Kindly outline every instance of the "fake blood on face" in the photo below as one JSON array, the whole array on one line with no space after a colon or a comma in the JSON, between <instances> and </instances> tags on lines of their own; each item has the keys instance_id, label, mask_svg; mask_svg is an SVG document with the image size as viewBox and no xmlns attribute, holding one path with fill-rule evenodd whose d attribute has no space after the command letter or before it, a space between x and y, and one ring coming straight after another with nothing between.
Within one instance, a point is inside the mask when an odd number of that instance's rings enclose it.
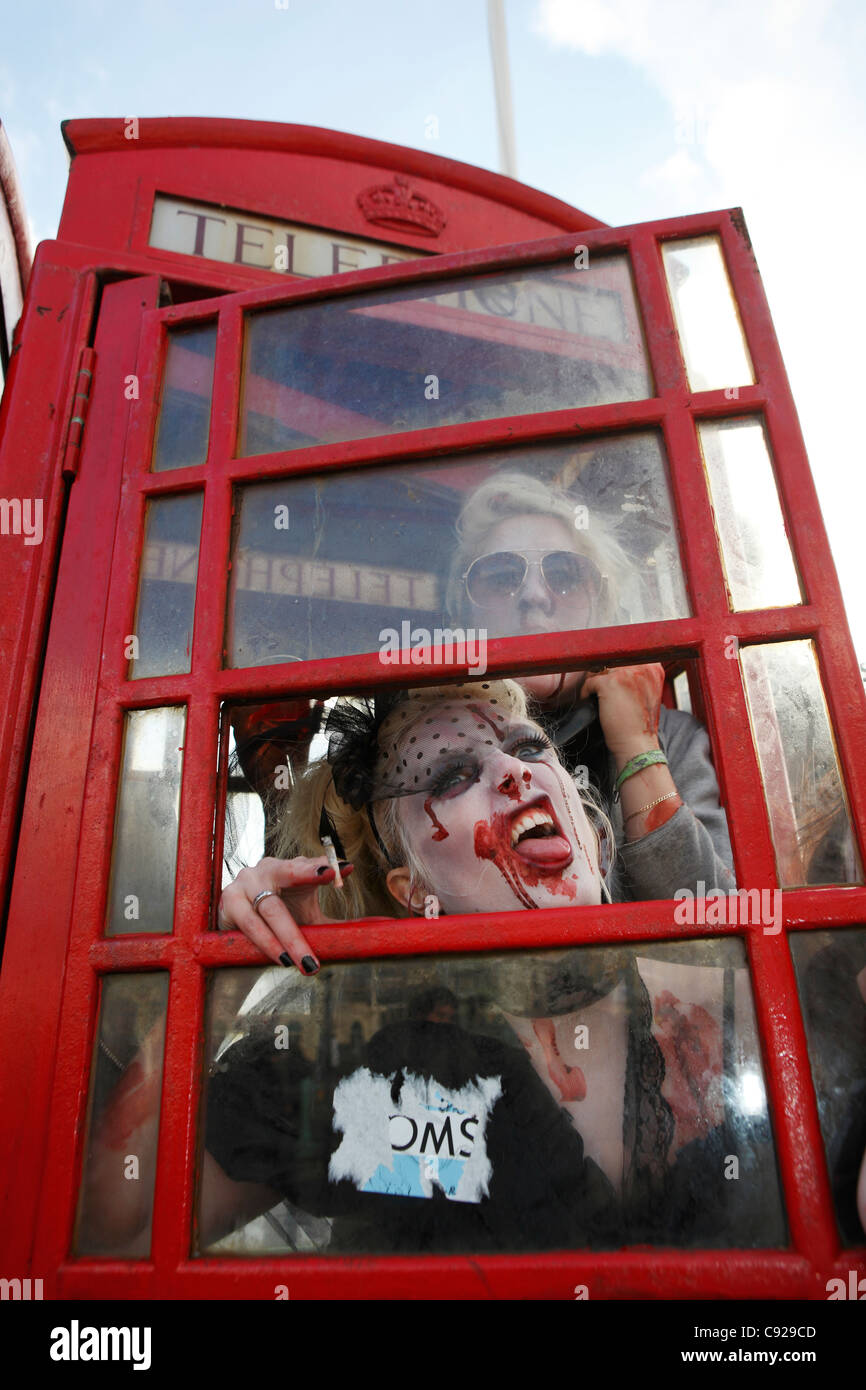
<instances>
[{"instance_id":1,"label":"fake blood on face","mask_svg":"<svg viewBox=\"0 0 866 1390\"><path fill-rule=\"evenodd\" d=\"M499 871L514 894L527 907L534 907L538 905L527 891L528 887L539 888L572 899L576 896L577 886L573 881L561 878L562 869L544 871L540 864L534 864L517 854L511 844L511 827L514 813L500 812L494 814L490 821L477 821L474 830L474 850L477 858L490 860Z\"/></svg>"},{"instance_id":2,"label":"fake blood on face","mask_svg":"<svg viewBox=\"0 0 866 1390\"><path fill-rule=\"evenodd\" d=\"M441 841L448 837L449 833L439 820L432 808L432 803L433 797L431 796L424 801L424 809L434 826L434 832L431 838L435 841Z\"/></svg>"},{"instance_id":3,"label":"fake blood on face","mask_svg":"<svg viewBox=\"0 0 866 1390\"><path fill-rule=\"evenodd\" d=\"M503 741L504 735L503 731L499 728L489 714L485 712L483 706L471 704L467 708L475 715L488 724L499 742Z\"/></svg>"},{"instance_id":4,"label":"fake blood on face","mask_svg":"<svg viewBox=\"0 0 866 1390\"><path fill-rule=\"evenodd\" d=\"M592 861L589 855L585 844L578 834L572 813L568 795L568 789L564 787L564 799L569 819L574 836L574 845L579 847L584 857L591 875L596 877L596 866ZM558 773L561 784L567 775L563 770Z\"/></svg>"}]
</instances>

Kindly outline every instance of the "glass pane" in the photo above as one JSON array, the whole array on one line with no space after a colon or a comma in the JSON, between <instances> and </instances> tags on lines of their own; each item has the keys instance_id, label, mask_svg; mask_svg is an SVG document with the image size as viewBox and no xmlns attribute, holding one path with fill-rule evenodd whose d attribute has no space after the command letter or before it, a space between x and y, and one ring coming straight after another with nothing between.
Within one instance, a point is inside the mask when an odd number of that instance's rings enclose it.
<instances>
[{"instance_id":1,"label":"glass pane","mask_svg":"<svg viewBox=\"0 0 866 1390\"><path fill-rule=\"evenodd\" d=\"M203 501L201 492L155 499L147 502L145 534L135 632L127 640L127 650L131 657L129 671L130 679L190 672L196 584Z\"/></svg>"},{"instance_id":2,"label":"glass pane","mask_svg":"<svg viewBox=\"0 0 866 1390\"><path fill-rule=\"evenodd\" d=\"M674 693L677 709L688 713L692 712L691 694L687 672L681 671L675 677L673 683Z\"/></svg>"},{"instance_id":3,"label":"glass pane","mask_svg":"<svg viewBox=\"0 0 866 1390\"><path fill-rule=\"evenodd\" d=\"M248 315L239 453L249 455L469 421L644 398L653 394L627 258L613 255L578 270L567 264L438 282L435 287L413 286Z\"/></svg>"},{"instance_id":4,"label":"glass pane","mask_svg":"<svg viewBox=\"0 0 866 1390\"><path fill-rule=\"evenodd\" d=\"M728 277L719 240L713 236L662 244L662 254L689 384L693 391L719 389L754 383L754 377L736 305Z\"/></svg>"},{"instance_id":5,"label":"glass pane","mask_svg":"<svg viewBox=\"0 0 866 1390\"><path fill-rule=\"evenodd\" d=\"M689 611L679 560L677 537L661 440L651 431L589 441L486 454L473 458L358 470L245 486L236 492L227 647L232 667L381 650L386 663L418 664L409 648L524 633L588 628L685 616ZM468 662L484 670L474 646Z\"/></svg>"},{"instance_id":6,"label":"glass pane","mask_svg":"<svg viewBox=\"0 0 866 1390\"><path fill-rule=\"evenodd\" d=\"M751 419L699 423L698 430L708 479L731 608L740 610L799 604L802 596L785 528L769 452L761 420Z\"/></svg>"},{"instance_id":7,"label":"glass pane","mask_svg":"<svg viewBox=\"0 0 866 1390\"><path fill-rule=\"evenodd\" d=\"M862 867L852 831L848 807L813 645L806 640L741 648L740 655L755 742L759 758L781 886L862 882Z\"/></svg>"},{"instance_id":8,"label":"glass pane","mask_svg":"<svg viewBox=\"0 0 866 1390\"><path fill-rule=\"evenodd\" d=\"M852 930L794 932L789 937L800 992L811 1065L840 1235L844 1244L862 1246L866 1237L866 1200L862 1197L858 1214L857 1195L858 1178L866 1153L866 927Z\"/></svg>"},{"instance_id":9,"label":"glass pane","mask_svg":"<svg viewBox=\"0 0 866 1390\"><path fill-rule=\"evenodd\" d=\"M117 806L107 930L107 935L172 932L185 710L182 706L130 711L126 716L124 751Z\"/></svg>"},{"instance_id":10,"label":"glass pane","mask_svg":"<svg viewBox=\"0 0 866 1390\"><path fill-rule=\"evenodd\" d=\"M411 897L413 911L474 912L594 902L704 896L709 888L724 896L735 888L727 826L705 730L690 714L661 706L657 733L670 763L636 775L613 802L617 764L605 743L596 702L580 695L583 673L565 674L576 683L562 705L534 688L539 680L559 686L559 676L484 680L398 691L372 701L350 695L223 707L223 776L227 781L222 887L266 855L286 860L301 856L325 862L321 835L330 835L340 857L353 860L352 876L342 890L311 877L324 917L338 920L407 915ZM661 690L657 667L627 667L625 689ZM672 782L680 799L664 807L668 816L633 819L649 800L669 795ZM388 876L391 868L410 865L411 892ZM677 918L705 923L704 915ZM744 908L731 918L747 921Z\"/></svg>"},{"instance_id":11,"label":"glass pane","mask_svg":"<svg viewBox=\"0 0 866 1390\"><path fill-rule=\"evenodd\" d=\"M388 880L388 871L402 864L413 868L412 902L418 912L439 901L442 912L482 912L592 902L674 897L684 891L702 899L709 887L724 895L735 888L727 826L705 730L690 714L661 706L657 734L670 765L638 773L613 801L618 764L607 748L594 697L581 698L583 672L563 676L574 683L561 706L537 681L559 686L560 676L466 682L393 692L374 700L351 694L222 708L222 735L229 748L222 887L266 855L281 859L324 857L321 835L330 835L340 856L360 871L344 891L318 883L321 912L338 921L370 916L407 916L407 896ZM656 665L626 669L626 691L661 689ZM656 795L669 801L672 784L679 799L666 806L667 816L652 816ZM517 827L528 808L547 814ZM349 756L340 750L346 723L350 724ZM648 817L634 819L650 800Z\"/></svg>"},{"instance_id":12,"label":"glass pane","mask_svg":"<svg viewBox=\"0 0 866 1390\"><path fill-rule=\"evenodd\" d=\"M325 966L314 981L284 971L226 970L213 976L208 1013L206 1156L200 1187L201 1251L246 1254L292 1250L304 1253L506 1251L643 1243L684 1247L779 1246L785 1233L748 976L741 941L718 940L625 948L592 947L542 953L381 960ZM259 1183L243 1214L270 1213L244 1226L225 1175L238 1183Z\"/></svg>"},{"instance_id":13,"label":"glass pane","mask_svg":"<svg viewBox=\"0 0 866 1390\"><path fill-rule=\"evenodd\" d=\"M166 353L161 407L154 448L153 471L160 471L205 463L207 457L216 339L216 323L174 330L169 335Z\"/></svg>"},{"instance_id":14,"label":"glass pane","mask_svg":"<svg viewBox=\"0 0 866 1390\"><path fill-rule=\"evenodd\" d=\"M159 1121L168 984L167 972L109 976L103 979L97 1039L92 1065L86 1141L75 1245L76 1254L145 1257L149 1255Z\"/></svg>"}]
</instances>

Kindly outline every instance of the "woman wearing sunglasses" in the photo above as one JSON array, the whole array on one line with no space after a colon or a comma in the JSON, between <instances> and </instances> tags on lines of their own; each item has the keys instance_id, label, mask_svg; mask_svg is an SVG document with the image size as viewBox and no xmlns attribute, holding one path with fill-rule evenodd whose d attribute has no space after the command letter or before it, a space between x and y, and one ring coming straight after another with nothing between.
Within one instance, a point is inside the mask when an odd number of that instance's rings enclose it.
<instances>
[{"instance_id":1,"label":"woman wearing sunglasses","mask_svg":"<svg viewBox=\"0 0 866 1390\"><path fill-rule=\"evenodd\" d=\"M538 703L538 715L572 775L586 776L600 791L613 822L618 848L618 870L612 884L614 898L624 900L670 898L680 888L702 896L705 890L734 888L728 834L705 729L688 714L661 705L664 671L658 663L524 677L521 682ZM629 560L595 517L587 530L575 530L575 500L535 477L506 471L490 478L466 499L457 523L458 543L451 567L446 600L453 620L486 630L489 637L585 629L622 622L618 595L630 577Z\"/></svg>"}]
</instances>

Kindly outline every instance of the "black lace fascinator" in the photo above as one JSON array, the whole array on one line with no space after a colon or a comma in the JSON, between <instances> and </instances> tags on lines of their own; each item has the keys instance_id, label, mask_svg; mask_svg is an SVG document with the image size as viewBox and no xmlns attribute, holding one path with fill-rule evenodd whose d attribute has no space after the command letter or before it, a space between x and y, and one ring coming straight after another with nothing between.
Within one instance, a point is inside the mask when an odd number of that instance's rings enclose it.
<instances>
[{"instance_id":1,"label":"black lace fascinator","mask_svg":"<svg viewBox=\"0 0 866 1390\"><path fill-rule=\"evenodd\" d=\"M453 687L435 711L431 709L429 693L424 689L401 690L339 701L329 713L324 731L330 737L327 756L337 793L356 811L373 801L428 792L437 784L445 759L455 753L455 744L436 716L448 717L449 724L458 723L455 712L461 705L475 717L480 738L491 745L496 724L506 722L495 694L489 701L476 684L466 683ZM456 741L467 738L465 729L456 734ZM383 738L380 731L387 720L390 726Z\"/></svg>"},{"instance_id":2,"label":"black lace fascinator","mask_svg":"<svg viewBox=\"0 0 866 1390\"><path fill-rule=\"evenodd\" d=\"M331 767L334 786L339 796L354 810L359 811L372 800L377 789L376 766L381 755L378 740L379 729L401 698L403 692L382 692L371 696L355 697L338 701L329 712L324 727L324 732L328 738L327 761Z\"/></svg>"}]
</instances>

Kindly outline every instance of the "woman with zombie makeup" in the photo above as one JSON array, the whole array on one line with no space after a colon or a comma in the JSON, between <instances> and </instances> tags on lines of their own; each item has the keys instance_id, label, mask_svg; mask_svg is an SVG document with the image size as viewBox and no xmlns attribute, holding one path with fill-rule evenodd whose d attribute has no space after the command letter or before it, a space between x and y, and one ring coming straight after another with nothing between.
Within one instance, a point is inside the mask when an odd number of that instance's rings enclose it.
<instances>
[{"instance_id":1,"label":"woman with zombie makeup","mask_svg":"<svg viewBox=\"0 0 866 1390\"><path fill-rule=\"evenodd\" d=\"M614 900L669 898L682 888L702 896L705 890L735 888L729 839L705 730L692 716L661 704L664 672L660 664L574 671L520 679L536 702L536 713L570 772L585 767L613 822L619 865L610 882ZM529 475L504 471L487 480L466 499L457 523L458 543L451 565L446 601L453 620L486 629L489 637L591 628L623 621L618 594L632 576L628 559L596 516L586 530L574 529L575 501L559 490Z\"/></svg>"},{"instance_id":2,"label":"woman with zombie makeup","mask_svg":"<svg viewBox=\"0 0 866 1390\"><path fill-rule=\"evenodd\" d=\"M440 913L488 910L598 903L606 893L598 858L610 859L611 826L589 795L583 800L544 731L528 718L526 695L515 681L494 681L402 692L370 701L340 701L327 718L328 756L302 776L281 807L273 857L242 871L221 895L218 926L239 928L272 959L313 974L318 967L296 925L377 915L424 915L426 898L435 895ZM319 850L325 834L341 852L342 889L334 889L335 873Z\"/></svg>"},{"instance_id":3,"label":"woman with zombie makeup","mask_svg":"<svg viewBox=\"0 0 866 1390\"><path fill-rule=\"evenodd\" d=\"M651 1002L630 950L587 948L524 958L515 956L499 970L498 1036L470 1031L456 1022L460 1001L433 978L404 1021L390 1023L368 1040L364 1064L338 1077L319 1076L312 1124L328 1159L301 1159L299 1094L311 1064L273 1048L273 1028L246 1022L247 1035L219 1055L208 1086L207 1144L214 1181L203 1196L202 1229L218 1227L213 1196L225 1181L263 1183L302 1210L337 1218L333 1249L521 1249L728 1237L732 1222L747 1245L781 1239L783 1229L763 1132L737 1150L750 1168L750 1183L725 1184L720 1159L735 1142L724 1124L704 1115L700 1138L675 1139L675 1113L662 1095L666 1056L653 1034ZM220 926L239 926L276 962L296 957L304 974L319 968L300 931L302 925L379 913L420 914L433 894L444 913L599 905L604 895L598 848L608 834L604 816L581 798L543 731L527 718L525 694L515 682L493 681L340 703L328 718L329 756L296 784L283 820L280 854L241 874L220 899ZM304 990L304 1010L330 1007L324 986L289 975L249 1013L268 1020L277 1001ZM578 1061L562 1047L579 1009L605 1041ZM343 850L344 890L336 889L326 858L314 854L323 833ZM442 1115L462 1116L461 1138L444 1132ZM444 1151L454 1166L437 1166ZM428 1133L436 1154L424 1153Z\"/></svg>"}]
</instances>

